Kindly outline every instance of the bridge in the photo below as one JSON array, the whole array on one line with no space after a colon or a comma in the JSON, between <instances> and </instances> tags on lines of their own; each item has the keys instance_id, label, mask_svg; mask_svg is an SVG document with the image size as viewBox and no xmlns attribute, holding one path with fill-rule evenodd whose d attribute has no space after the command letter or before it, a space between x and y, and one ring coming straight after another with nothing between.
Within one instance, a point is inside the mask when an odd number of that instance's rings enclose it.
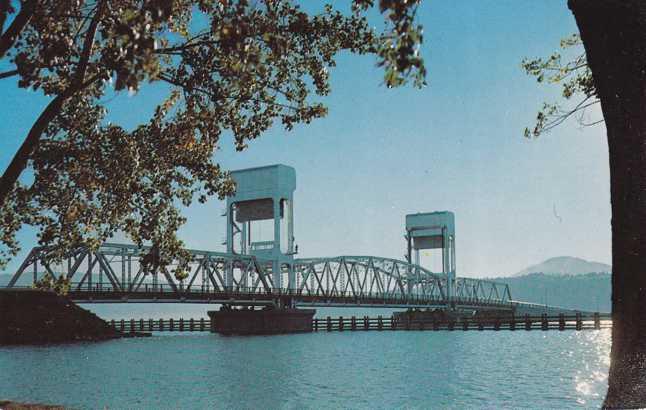
<instances>
[{"instance_id":1,"label":"bridge","mask_svg":"<svg viewBox=\"0 0 646 410\"><path fill-rule=\"evenodd\" d=\"M280 299L288 298L296 305L304 306L381 307L445 307L450 304L456 307L484 307L510 309L513 303L508 285L479 279L457 278L454 283L454 295L448 296L447 277L401 260L370 256L343 256L327 258L294 259L292 263L283 265L280 274L287 278L286 287L276 287L272 260L259 258L253 255L242 255L220 252L190 250L189 277L179 282L171 273L173 264L151 272L145 272L140 259L149 253L149 248L125 244L105 243L96 250L80 248L71 253L63 263L51 264L46 260L47 248L39 247L32 249L7 286L15 288L22 277L29 277L33 283L46 275L57 277L62 275L71 282L69 295L75 302L94 303L211 303L241 305L274 305Z\"/></svg>"},{"instance_id":2,"label":"bridge","mask_svg":"<svg viewBox=\"0 0 646 410\"><path fill-rule=\"evenodd\" d=\"M480 279L456 277L455 220L453 213L445 211L405 215L406 260L374 256L344 256L309 258L299 258L294 233L294 205L293 194L296 188L295 170L283 164L233 171L232 176L236 183L236 193L227 199L225 252L188 249L188 260L176 261L152 270L145 269L143 259L151 253L151 248L119 243L105 243L97 248L79 247L73 250L62 260L50 261L48 247L34 247L16 271L7 287L13 288L32 284L47 276L54 278L64 277L70 284L69 296L73 301L85 303L193 303L220 304L229 309L236 306L271 306L280 310L302 307L361 307L424 308L428 310L474 314L577 314L575 311L513 301L508 284ZM420 264L421 250L439 250L442 271L434 272ZM179 281L172 272L181 267L189 275Z\"/></svg>"}]
</instances>

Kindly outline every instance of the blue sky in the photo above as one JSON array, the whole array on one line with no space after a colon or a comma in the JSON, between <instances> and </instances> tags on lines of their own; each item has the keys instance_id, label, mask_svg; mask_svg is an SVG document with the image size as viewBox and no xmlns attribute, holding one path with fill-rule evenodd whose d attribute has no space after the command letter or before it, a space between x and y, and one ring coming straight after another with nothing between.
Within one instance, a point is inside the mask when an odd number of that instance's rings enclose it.
<instances>
[{"instance_id":1,"label":"blue sky","mask_svg":"<svg viewBox=\"0 0 646 410\"><path fill-rule=\"evenodd\" d=\"M521 58L548 55L558 47L560 38L576 32L576 24L564 1L481 0L453 2L439 1L423 2L419 21L424 25L425 43L422 51L427 63L429 86L421 90L410 87L388 89L382 85L382 74L371 57L342 55L331 72L332 94L323 100L329 107L329 116L288 133L277 127L251 143L245 152L236 153L230 138L225 138L215 158L226 168L234 169L278 163L296 167L295 234L301 256L333 256L343 254L367 254L401 258L405 249L403 236L404 214L447 209L456 213L457 267L459 276L493 276L510 274L550 257L568 255L610 263L610 211L607 148L604 125L583 129L573 120L536 140L522 138L523 127L531 125L540 103L558 98L558 88L540 85L521 71ZM0 80L1 109L0 116L0 168L5 168L28 129L47 101L40 94L17 89L15 79ZM189 247L220 250L224 231L223 204L215 198L204 205L196 205L187 210L188 222L179 232ZM119 95L108 103L111 121L133 126L148 117L161 89L145 88L135 96ZM30 230L20 233L25 249L36 242Z\"/></svg>"}]
</instances>

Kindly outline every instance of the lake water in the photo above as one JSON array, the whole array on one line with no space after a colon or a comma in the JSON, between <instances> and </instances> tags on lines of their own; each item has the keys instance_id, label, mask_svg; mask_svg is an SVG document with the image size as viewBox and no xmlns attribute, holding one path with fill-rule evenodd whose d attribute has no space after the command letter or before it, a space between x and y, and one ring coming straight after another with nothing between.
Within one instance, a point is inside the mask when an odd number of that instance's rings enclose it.
<instances>
[{"instance_id":1,"label":"lake water","mask_svg":"<svg viewBox=\"0 0 646 410\"><path fill-rule=\"evenodd\" d=\"M611 330L574 332L542 331L529 331L344 332L248 337L226 337L208 333L159 333L150 338L130 339L40 347L0 347L0 399L61 404L73 408L146 408L159 409L196 408L541 408L599 408L606 392ZM198 305L93 305L88 307L106 319L137 318L203 317L206 308ZM391 314L382 310L319 309L320 316L337 316Z\"/></svg>"}]
</instances>

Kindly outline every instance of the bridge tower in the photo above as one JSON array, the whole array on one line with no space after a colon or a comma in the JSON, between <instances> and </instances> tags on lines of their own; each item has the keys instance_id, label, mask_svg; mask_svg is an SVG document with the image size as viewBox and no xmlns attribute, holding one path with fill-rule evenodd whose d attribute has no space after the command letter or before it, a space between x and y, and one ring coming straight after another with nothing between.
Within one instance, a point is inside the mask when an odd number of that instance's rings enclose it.
<instances>
[{"instance_id":1,"label":"bridge tower","mask_svg":"<svg viewBox=\"0 0 646 410\"><path fill-rule=\"evenodd\" d=\"M409 263L420 264L420 250L429 249L441 249L442 261L442 272L447 278L446 296L449 301L453 298L456 274L455 259L455 218L453 213L448 211L441 212L419 213L406 215L405 221L406 223L407 257ZM412 259L414 252L414 261Z\"/></svg>"},{"instance_id":2,"label":"bridge tower","mask_svg":"<svg viewBox=\"0 0 646 410\"><path fill-rule=\"evenodd\" d=\"M227 229L226 244L228 253L251 255L256 256L261 263L270 262L274 288L283 288L282 270L285 265L288 269L288 287L293 290L296 285L293 263L294 247L293 222L293 196L296 186L296 174L294 168L284 165L279 164L232 171L231 174L236 184L236 191L234 195L227 198ZM273 241L255 241L251 234L253 224L265 220L273 220ZM227 286L233 286L233 271L232 267L227 270L226 281ZM286 235L281 235L281 230L286 227Z\"/></svg>"}]
</instances>

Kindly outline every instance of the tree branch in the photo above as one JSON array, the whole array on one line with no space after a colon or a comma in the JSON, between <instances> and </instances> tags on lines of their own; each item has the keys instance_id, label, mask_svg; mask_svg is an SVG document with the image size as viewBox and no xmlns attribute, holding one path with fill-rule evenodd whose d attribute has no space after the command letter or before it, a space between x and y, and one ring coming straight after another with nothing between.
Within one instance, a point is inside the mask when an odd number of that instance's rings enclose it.
<instances>
[{"instance_id":1,"label":"tree branch","mask_svg":"<svg viewBox=\"0 0 646 410\"><path fill-rule=\"evenodd\" d=\"M11 3L11 0L0 0L0 32L1 34L4 29L4 24L8 16L13 10Z\"/></svg>"},{"instance_id":2,"label":"tree branch","mask_svg":"<svg viewBox=\"0 0 646 410\"><path fill-rule=\"evenodd\" d=\"M9 27L7 29L0 37L0 58L4 57L7 52L13 45L21 32L28 23L32 16L35 8L36 0L28 0L23 3L21 8Z\"/></svg>"},{"instance_id":3,"label":"tree branch","mask_svg":"<svg viewBox=\"0 0 646 410\"><path fill-rule=\"evenodd\" d=\"M592 126L597 125L601 123L603 123L606 121L603 119L589 123L583 122L581 122L581 125L586 126Z\"/></svg>"},{"instance_id":4,"label":"tree branch","mask_svg":"<svg viewBox=\"0 0 646 410\"><path fill-rule=\"evenodd\" d=\"M89 82L84 80L100 17L105 5L105 0L101 0L101 5L93 19L89 29L84 40L84 44L77 72L75 74L75 80L70 87L56 97L50 102L31 128L25 140L0 179L0 207L4 204L20 175L26 167L29 159L33 151L38 147L40 139L47 126L60 112L66 100L73 96L77 92L90 84ZM95 81L100 75L96 75L91 78L91 81Z\"/></svg>"},{"instance_id":5,"label":"tree branch","mask_svg":"<svg viewBox=\"0 0 646 410\"><path fill-rule=\"evenodd\" d=\"M83 85L84 78L90 58L95 36L101 15L105 6L105 0L102 0L97 7L97 11L90 24L84 40L82 52L77 71L75 75L76 86L72 83L70 88L78 87L82 87Z\"/></svg>"},{"instance_id":6,"label":"tree branch","mask_svg":"<svg viewBox=\"0 0 646 410\"><path fill-rule=\"evenodd\" d=\"M11 71L1 72L0 75L0 79L2 79L10 77L18 74L18 71L16 70L9 70Z\"/></svg>"},{"instance_id":7,"label":"tree branch","mask_svg":"<svg viewBox=\"0 0 646 410\"><path fill-rule=\"evenodd\" d=\"M597 99L591 102L586 103L592 96L588 96L580 102L573 108L567 111L563 111L558 115L551 121L546 123L543 127L543 132L547 132L556 127L562 123L577 112L582 111L591 106L599 103L600 101Z\"/></svg>"},{"instance_id":8,"label":"tree branch","mask_svg":"<svg viewBox=\"0 0 646 410\"><path fill-rule=\"evenodd\" d=\"M203 31L198 33L197 33L192 37L188 39L181 44L164 48L154 50L155 53L160 54L180 54L186 49L205 44L212 44L216 42L210 40L205 40L199 41L194 43L194 41L204 37L208 37L211 33L207 31Z\"/></svg>"},{"instance_id":9,"label":"tree branch","mask_svg":"<svg viewBox=\"0 0 646 410\"><path fill-rule=\"evenodd\" d=\"M216 95L209 91L198 87L192 87L192 90L199 92L206 96L210 98L213 103L221 99L224 100L235 100L240 98L236 96L228 96ZM293 111L297 111L299 107L291 105L268 101L256 98L249 97L244 100L246 101L250 101L273 106L278 107L284 108ZM187 87L186 85L180 82L175 80L168 76L162 73L159 77L159 79L166 82L170 84L181 88L185 90ZM273 87L267 87L284 95L285 93L282 91Z\"/></svg>"},{"instance_id":10,"label":"tree branch","mask_svg":"<svg viewBox=\"0 0 646 410\"><path fill-rule=\"evenodd\" d=\"M29 158L32 152L37 145L42 134L49 123L60 111L64 102L68 97L64 94L60 94L50 102L38 118L30 130L26 138L13 158L0 180L0 205L4 204L8 196L21 173L26 167Z\"/></svg>"}]
</instances>

